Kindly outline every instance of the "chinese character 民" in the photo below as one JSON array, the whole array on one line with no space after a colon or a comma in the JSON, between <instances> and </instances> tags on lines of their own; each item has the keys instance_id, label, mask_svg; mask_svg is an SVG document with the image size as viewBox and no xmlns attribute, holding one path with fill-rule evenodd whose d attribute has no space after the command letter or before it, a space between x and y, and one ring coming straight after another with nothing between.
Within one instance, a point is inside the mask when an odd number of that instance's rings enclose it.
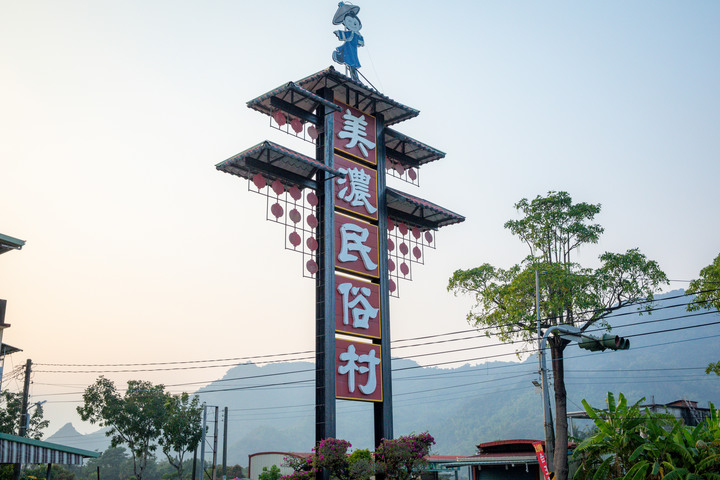
<instances>
[{"instance_id":1,"label":"chinese character \u6c11","mask_svg":"<svg viewBox=\"0 0 720 480\"><path fill-rule=\"evenodd\" d=\"M377 210L370 202L370 186L371 176L364 172L362 168L340 168L339 171L347 176L339 179L336 182L340 185L345 185L338 193L338 198L349 202L351 206L359 207L363 206L369 214L374 214Z\"/></svg>"},{"instance_id":2,"label":"chinese character \u6c11","mask_svg":"<svg viewBox=\"0 0 720 480\"><path fill-rule=\"evenodd\" d=\"M348 149L352 149L357 145L364 157L368 158L368 149L372 150L377 145L366 138L367 134L366 132L367 122L364 115L357 117L354 116L348 108L343 116L344 122L343 129L337 134L338 138L345 139L349 139L345 146Z\"/></svg>"},{"instance_id":3,"label":"chinese character \u6c11","mask_svg":"<svg viewBox=\"0 0 720 480\"><path fill-rule=\"evenodd\" d=\"M375 356L375 351L373 348L367 355L358 355L354 345L349 345L346 352L341 353L339 356L340 360L347 362L345 365L338 367L338 373L343 375L348 374L348 389L352 394L355 390L355 372L362 374L368 373L368 380L366 384L358 386L362 393L368 395L374 393L377 386L377 379L375 367L380 364L381 360ZM358 363L368 365L367 367L358 365Z\"/></svg>"},{"instance_id":4,"label":"chinese character \u6c11","mask_svg":"<svg viewBox=\"0 0 720 480\"><path fill-rule=\"evenodd\" d=\"M369 319L376 319L379 310L371 305L367 298L371 293L370 288L353 286L352 283L347 282L338 285L337 290L342 296L343 322L344 326L349 324L350 311L352 311L353 328L369 329ZM355 297L351 301L350 297L351 295Z\"/></svg>"},{"instance_id":5,"label":"chinese character \u6c11","mask_svg":"<svg viewBox=\"0 0 720 480\"><path fill-rule=\"evenodd\" d=\"M341 242L340 252L337 259L343 262L352 262L359 258L349 252L358 252L362 259L363 264L368 271L372 271L376 269L378 265L373 262L368 254L371 250L371 246L363 245L368 238L369 234L369 230L361 227L352 223L345 223L340 226Z\"/></svg>"}]
</instances>

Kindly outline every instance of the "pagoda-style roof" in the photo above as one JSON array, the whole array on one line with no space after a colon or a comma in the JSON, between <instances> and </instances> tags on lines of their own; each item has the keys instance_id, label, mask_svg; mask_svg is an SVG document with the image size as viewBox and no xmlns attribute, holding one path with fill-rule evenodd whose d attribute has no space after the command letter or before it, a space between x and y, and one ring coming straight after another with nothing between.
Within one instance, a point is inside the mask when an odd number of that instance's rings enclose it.
<instances>
[{"instance_id":1,"label":"pagoda-style roof","mask_svg":"<svg viewBox=\"0 0 720 480\"><path fill-rule=\"evenodd\" d=\"M395 101L374 89L340 73L331 66L324 70L296 82L301 87L312 92L317 92L321 89L326 88L333 90L335 100L342 102L372 115L383 114L386 127L417 116L419 111Z\"/></svg>"},{"instance_id":2,"label":"pagoda-style roof","mask_svg":"<svg viewBox=\"0 0 720 480\"><path fill-rule=\"evenodd\" d=\"M387 157L398 162L407 167L418 167L424 164L441 159L445 157L445 153L399 132L393 129L385 128L384 135Z\"/></svg>"},{"instance_id":3,"label":"pagoda-style roof","mask_svg":"<svg viewBox=\"0 0 720 480\"><path fill-rule=\"evenodd\" d=\"M271 116L278 110L282 110L303 120L318 125L318 120L314 113L319 105L323 105L333 110L340 111L341 107L299 86L293 82L288 83L254 99L246 103L248 107L260 112Z\"/></svg>"},{"instance_id":4,"label":"pagoda-style roof","mask_svg":"<svg viewBox=\"0 0 720 480\"><path fill-rule=\"evenodd\" d=\"M266 178L272 180L278 179L282 181L294 183L300 187L318 189L314 178L317 171L322 170L338 176L342 175L339 171L329 167L310 157L286 148L269 141L265 141L215 165L218 170L245 178L250 179L259 172Z\"/></svg>"},{"instance_id":5,"label":"pagoda-style roof","mask_svg":"<svg viewBox=\"0 0 720 480\"><path fill-rule=\"evenodd\" d=\"M389 218L395 221L402 222L425 229L435 229L454 224L463 222L465 217L423 199L408 194L389 187L386 187L386 198Z\"/></svg>"}]
</instances>

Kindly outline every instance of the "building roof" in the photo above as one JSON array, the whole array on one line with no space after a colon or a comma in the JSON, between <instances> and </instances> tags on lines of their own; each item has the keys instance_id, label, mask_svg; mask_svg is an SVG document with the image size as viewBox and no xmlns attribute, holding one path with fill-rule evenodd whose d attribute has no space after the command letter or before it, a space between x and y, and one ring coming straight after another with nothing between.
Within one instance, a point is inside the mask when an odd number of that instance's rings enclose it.
<instances>
[{"instance_id":1,"label":"building roof","mask_svg":"<svg viewBox=\"0 0 720 480\"><path fill-rule=\"evenodd\" d=\"M218 170L248 179L259 173L266 179L273 180L289 181L303 188L310 188L317 189L314 177L317 170L323 170L338 176L342 175L338 170L328 167L315 159L269 141L264 141L216 165Z\"/></svg>"},{"instance_id":2,"label":"building roof","mask_svg":"<svg viewBox=\"0 0 720 480\"><path fill-rule=\"evenodd\" d=\"M389 187L387 187L386 192L388 212L388 217L394 221L405 223L427 229L435 229L464 221L465 217L425 200Z\"/></svg>"},{"instance_id":3,"label":"building roof","mask_svg":"<svg viewBox=\"0 0 720 480\"><path fill-rule=\"evenodd\" d=\"M316 73L296 82L301 87L313 93L325 87L333 91L335 99L372 115L383 115L386 127L417 116L419 111L395 101L374 89L360 82L340 73L331 66L326 69Z\"/></svg>"},{"instance_id":4,"label":"building roof","mask_svg":"<svg viewBox=\"0 0 720 480\"><path fill-rule=\"evenodd\" d=\"M0 233L0 254L5 253L11 250L20 250L25 245L25 241L6 235Z\"/></svg>"},{"instance_id":5,"label":"building roof","mask_svg":"<svg viewBox=\"0 0 720 480\"><path fill-rule=\"evenodd\" d=\"M41 464L47 463L58 464L63 464L82 465L84 458L96 458L100 456L100 453L52 443L8 434L0 433L0 463Z\"/></svg>"}]
</instances>

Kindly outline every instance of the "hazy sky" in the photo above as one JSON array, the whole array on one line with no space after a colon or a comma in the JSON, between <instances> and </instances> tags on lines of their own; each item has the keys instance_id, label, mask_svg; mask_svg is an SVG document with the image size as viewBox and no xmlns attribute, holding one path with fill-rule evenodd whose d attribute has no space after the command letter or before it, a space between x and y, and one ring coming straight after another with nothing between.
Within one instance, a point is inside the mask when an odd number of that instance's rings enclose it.
<instances>
[{"instance_id":1,"label":"hazy sky","mask_svg":"<svg viewBox=\"0 0 720 480\"><path fill-rule=\"evenodd\" d=\"M284 250L282 227L265 222L265 202L238 178L216 171L213 165L267 138L310 155L313 147L269 128L269 118L246 108L245 102L278 86L327 68L337 41L333 33L334 1L12 1L0 0L0 232L28 241L24 250L0 256L0 298L8 299L6 342L25 350L6 359L6 374L30 357L36 365L31 401L48 400L49 434L71 419L80 395L50 395L81 391L103 371L112 372L116 367L86 367L91 373L43 373L53 370L81 370L47 364L115 364L221 359L314 349L314 282L301 277L301 256ZM394 128L447 153L447 158L420 169L420 188L391 181L391 185L465 215L467 222L439 231L437 250L428 252L425 265L414 269L414 282L400 284L401 298L390 301L393 340L463 330L471 299L454 297L444 289L453 270L487 262L507 268L528 252L502 225L516 214L513 203L552 190L567 190L575 200L603 204L598 220L607 230L598 246L581 250L579 261L593 267L599 253L638 247L674 280L690 280L719 253L720 153L720 3L713 1L560 2L556 1L379 2L358 2L366 46L360 50L361 71L387 96L421 111L421 115ZM195 370L105 373L122 385L131 377L165 383L206 382L221 376L228 367ZM484 355L465 353L417 359L424 364ZM17 391L22 383L9 379L2 387ZM686 287L686 282L674 282L668 289Z\"/></svg>"}]
</instances>

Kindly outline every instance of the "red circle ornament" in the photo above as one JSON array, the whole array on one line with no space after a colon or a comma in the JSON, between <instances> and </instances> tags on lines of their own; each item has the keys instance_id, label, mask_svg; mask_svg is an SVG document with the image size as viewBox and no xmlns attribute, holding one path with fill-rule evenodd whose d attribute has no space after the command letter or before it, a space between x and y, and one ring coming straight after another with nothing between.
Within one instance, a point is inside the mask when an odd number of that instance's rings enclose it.
<instances>
[{"instance_id":1,"label":"red circle ornament","mask_svg":"<svg viewBox=\"0 0 720 480\"><path fill-rule=\"evenodd\" d=\"M313 125L311 125L307 130L308 135L314 140L316 140L318 137L318 133L317 128Z\"/></svg>"},{"instance_id":2,"label":"red circle ornament","mask_svg":"<svg viewBox=\"0 0 720 480\"><path fill-rule=\"evenodd\" d=\"M313 237L309 237L306 242L307 247L312 251L313 251L317 250L318 246L318 244L317 240Z\"/></svg>"},{"instance_id":3,"label":"red circle ornament","mask_svg":"<svg viewBox=\"0 0 720 480\"><path fill-rule=\"evenodd\" d=\"M300 190L296 185L292 185L288 190L289 195L296 201L300 199L302 195Z\"/></svg>"},{"instance_id":4,"label":"red circle ornament","mask_svg":"<svg viewBox=\"0 0 720 480\"><path fill-rule=\"evenodd\" d=\"M317 228L318 224L318 222L317 218L313 215L311 214L310 216L309 214L306 220L307 224L312 228Z\"/></svg>"},{"instance_id":5,"label":"red circle ornament","mask_svg":"<svg viewBox=\"0 0 720 480\"><path fill-rule=\"evenodd\" d=\"M395 270L395 264L393 260L391 259L389 259L388 262L388 270L392 272L393 271Z\"/></svg>"},{"instance_id":6,"label":"red circle ornament","mask_svg":"<svg viewBox=\"0 0 720 480\"><path fill-rule=\"evenodd\" d=\"M279 179L277 179L272 183L271 187L275 194L279 196L280 195L285 192L285 188L283 184L281 183Z\"/></svg>"},{"instance_id":7,"label":"red circle ornament","mask_svg":"<svg viewBox=\"0 0 720 480\"><path fill-rule=\"evenodd\" d=\"M389 219L387 221L387 229L388 231L392 231L394 229L395 225L393 221Z\"/></svg>"},{"instance_id":8,"label":"red circle ornament","mask_svg":"<svg viewBox=\"0 0 720 480\"><path fill-rule=\"evenodd\" d=\"M295 208L293 208L289 213L289 217L293 223L297 223L301 221L302 217L299 211Z\"/></svg>"},{"instance_id":9,"label":"red circle ornament","mask_svg":"<svg viewBox=\"0 0 720 480\"><path fill-rule=\"evenodd\" d=\"M297 133L299 133L303 130L303 126L302 122L298 119L297 118L293 118L290 123L291 128Z\"/></svg>"},{"instance_id":10,"label":"red circle ornament","mask_svg":"<svg viewBox=\"0 0 720 480\"><path fill-rule=\"evenodd\" d=\"M412 234L415 239L419 239L421 235L419 228L415 227L413 227L412 230Z\"/></svg>"},{"instance_id":11,"label":"red circle ornament","mask_svg":"<svg viewBox=\"0 0 720 480\"><path fill-rule=\"evenodd\" d=\"M409 248L407 244L403 242L403 243L400 244L399 249L402 254L403 255L407 255L409 251Z\"/></svg>"},{"instance_id":12,"label":"red circle ornament","mask_svg":"<svg viewBox=\"0 0 720 480\"><path fill-rule=\"evenodd\" d=\"M414 181L417 179L417 173L414 168L410 168L407 172L410 179Z\"/></svg>"},{"instance_id":13,"label":"red circle ornament","mask_svg":"<svg viewBox=\"0 0 720 480\"><path fill-rule=\"evenodd\" d=\"M403 236L408 234L408 229L407 225L401 223L398 227L400 232Z\"/></svg>"},{"instance_id":14,"label":"red circle ornament","mask_svg":"<svg viewBox=\"0 0 720 480\"><path fill-rule=\"evenodd\" d=\"M311 259L306 263L306 267L308 271L312 274L314 274L318 272L318 267L317 263L313 260Z\"/></svg>"},{"instance_id":15,"label":"red circle ornament","mask_svg":"<svg viewBox=\"0 0 720 480\"><path fill-rule=\"evenodd\" d=\"M279 203L276 203L271 206L271 212L276 218L280 218L283 215L284 211L282 207Z\"/></svg>"},{"instance_id":16,"label":"red circle ornament","mask_svg":"<svg viewBox=\"0 0 720 480\"><path fill-rule=\"evenodd\" d=\"M314 192L309 192L307 196L307 199L308 203L312 206L317 206L319 201L318 202L318 198Z\"/></svg>"},{"instance_id":17,"label":"red circle ornament","mask_svg":"<svg viewBox=\"0 0 720 480\"><path fill-rule=\"evenodd\" d=\"M391 292L395 292L397 288L395 283L393 280L389 280L389 291Z\"/></svg>"},{"instance_id":18,"label":"red circle ornament","mask_svg":"<svg viewBox=\"0 0 720 480\"><path fill-rule=\"evenodd\" d=\"M422 253L419 247L418 248L417 246L413 248L412 252L416 259L420 259L420 258L422 255Z\"/></svg>"},{"instance_id":19,"label":"red circle ornament","mask_svg":"<svg viewBox=\"0 0 720 480\"><path fill-rule=\"evenodd\" d=\"M401 175L405 172L405 168L402 164L398 163L394 165L394 168L397 173Z\"/></svg>"},{"instance_id":20,"label":"red circle ornament","mask_svg":"<svg viewBox=\"0 0 720 480\"><path fill-rule=\"evenodd\" d=\"M258 173L253 176L252 181L255 186L260 190L266 186L266 181L263 175L259 173Z\"/></svg>"},{"instance_id":21,"label":"red circle ornament","mask_svg":"<svg viewBox=\"0 0 720 480\"><path fill-rule=\"evenodd\" d=\"M299 246L301 242L301 238L299 234L296 232L292 232L289 236L288 238L291 244L295 247Z\"/></svg>"},{"instance_id":22,"label":"red circle ornament","mask_svg":"<svg viewBox=\"0 0 720 480\"><path fill-rule=\"evenodd\" d=\"M409 272L409 268L407 264L403 262L400 266L400 270L404 276L407 276Z\"/></svg>"},{"instance_id":23,"label":"red circle ornament","mask_svg":"<svg viewBox=\"0 0 720 480\"><path fill-rule=\"evenodd\" d=\"M393 243L392 239L388 238L388 249L389 251L393 251L395 247L394 242Z\"/></svg>"},{"instance_id":24,"label":"red circle ornament","mask_svg":"<svg viewBox=\"0 0 720 480\"><path fill-rule=\"evenodd\" d=\"M430 231L426 231L424 237L425 235L425 239L428 243L432 243L433 241L433 236L431 232Z\"/></svg>"},{"instance_id":25,"label":"red circle ornament","mask_svg":"<svg viewBox=\"0 0 720 480\"><path fill-rule=\"evenodd\" d=\"M283 126L287 121L287 120L284 114L279 110L273 114L273 118L279 126Z\"/></svg>"}]
</instances>

